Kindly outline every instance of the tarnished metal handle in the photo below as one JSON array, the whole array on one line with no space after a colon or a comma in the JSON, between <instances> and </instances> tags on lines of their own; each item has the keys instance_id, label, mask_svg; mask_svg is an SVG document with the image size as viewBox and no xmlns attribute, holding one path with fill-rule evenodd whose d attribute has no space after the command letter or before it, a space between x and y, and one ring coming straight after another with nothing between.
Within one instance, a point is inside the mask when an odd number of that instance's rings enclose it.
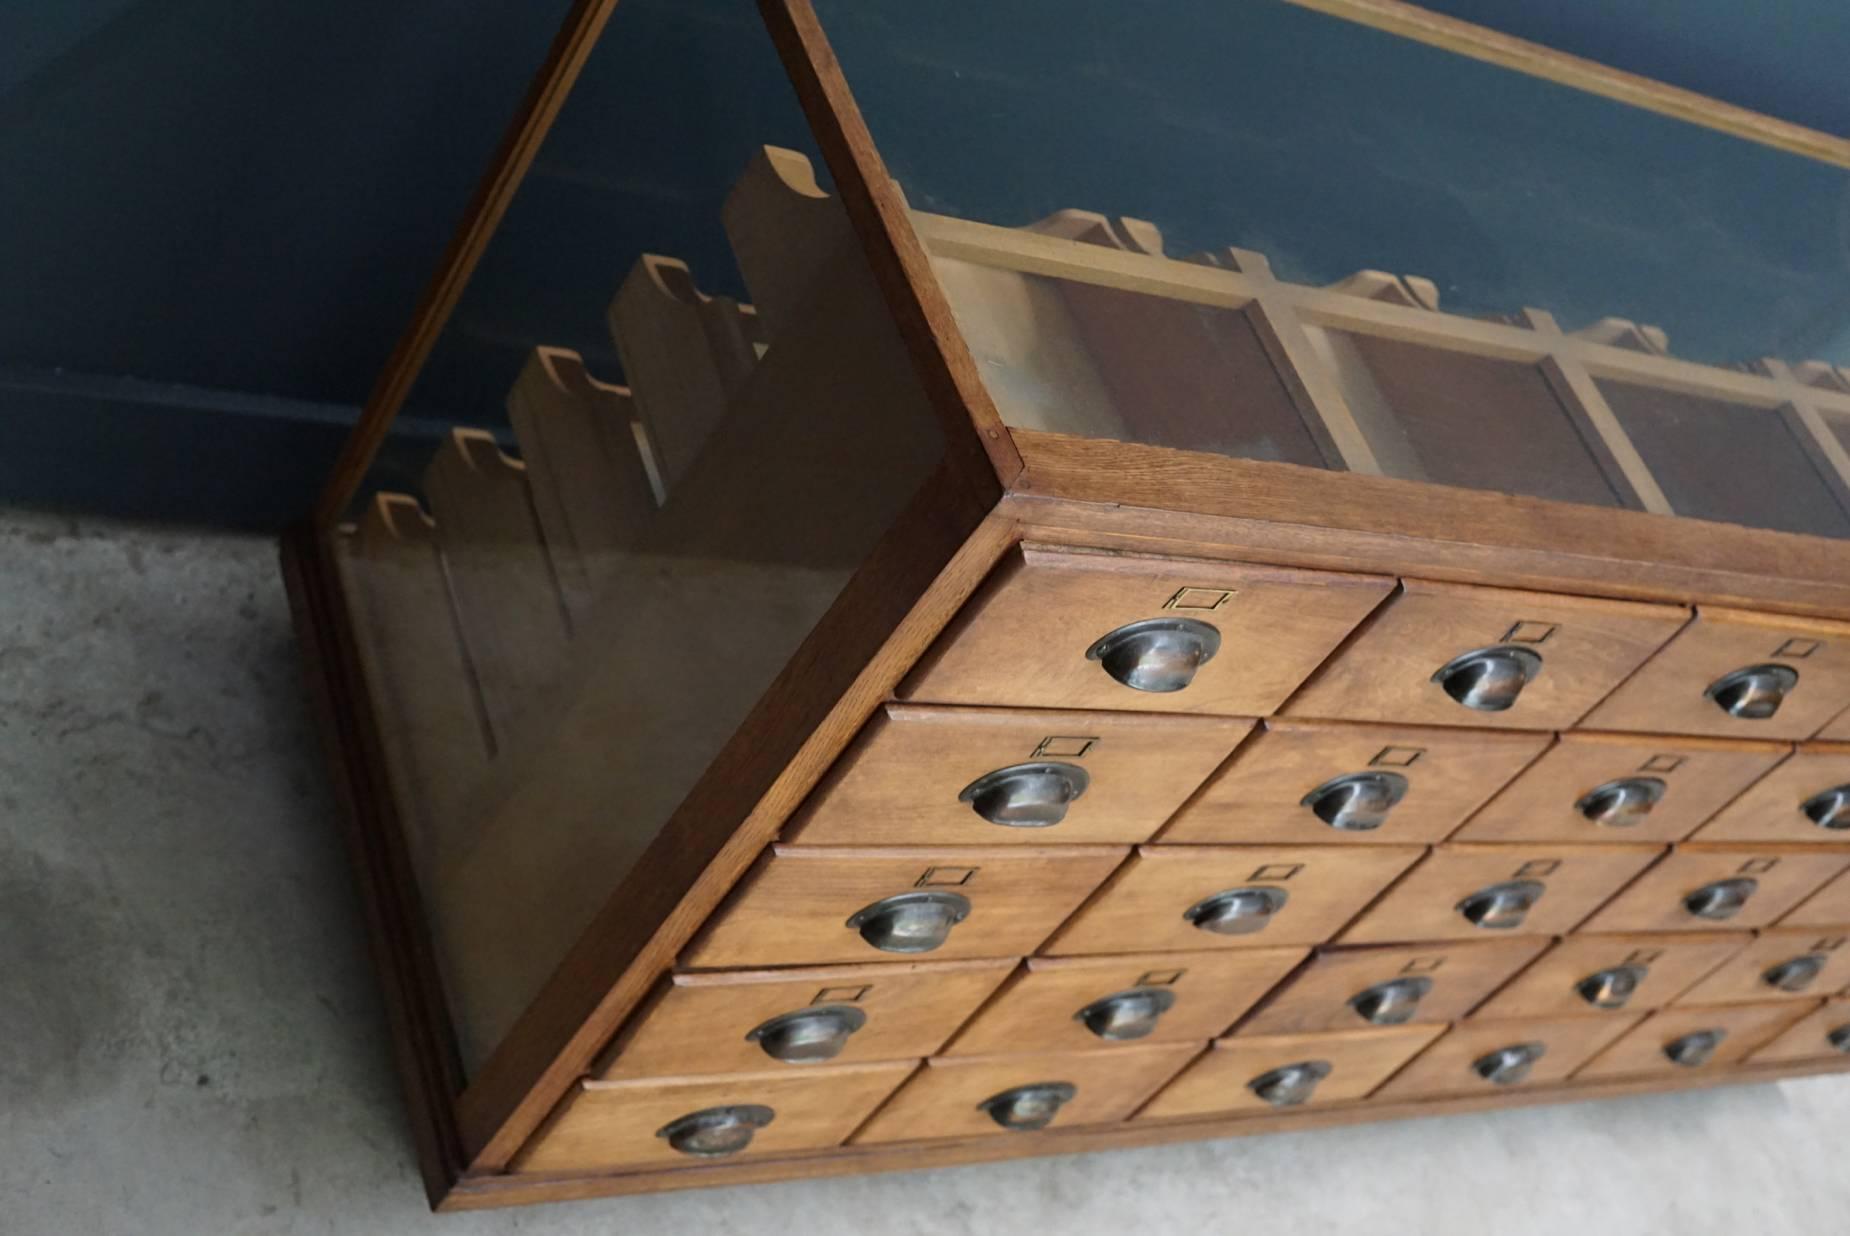
<instances>
[{"instance_id":1,"label":"tarnished metal handle","mask_svg":"<svg viewBox=\"0 0 1850 1236\"><path fill-rule=\"evenodd\" d=\"M1301 1105L1310 1099L1319 1083L1332 1073L1333 1065L1327 1060L1309 1060L1276 1068L1254 1078L1248 1084L1248 1088L1258 1097L1274 1107L1291 1107Z\"/></svg>"},{"instance_id":2,"label":"tarnished metal handle","mask_svg":"<svg viewBox=\"0 0 1850 1236\"><path fill-rule=\"evenodd\" d=\"M1423 975L1399 978L1371 986L1350 999L1349 1004L1362 1019L1375 1025L1399 1025L1410 1021L1416 1014L1420 1003L1433 988L1433 980Z\"/></svg>"},{"instance_id":3,"label":"tarnished metal handle","mask_svg":"<svg viewBox=\"0 0 1850 1236\"><path fill-rule=\"evenodd\" d=\"M1090 774L1084 767L1060 762L1040 762L1019 764L997 769L977 779L960 792L959 801L969 803L976 813L991 824L1021 828L1042 828L1059 824L1065 819L1070 804L1081 797L1089 788Z\"/></svg>"},{"instance_id":4,"label":"tarnished metal handle","mask_svg":"<svg viewBox=\"0 0 1850 1236\"><path fill-rule=\"evenodd\" d=\"M1287 890L1272 886L1251 886L1221 891L1196 903L1184 912L1184 917L1197 928L1222 935L1238 935L1255 933L1262 930L1285 905L1289 895Z\"/></svg>"},{"instance_id":5,"label":"tarnished metal handle","mask_svg":"<svg viewBox=\"0 0 1850 1236\"><path fill-rule=\"evenodd\" d=\"M1010 1131L1031 1131L1045 1128L1058 1114L1061 1108L1077 1095L1077 1087L1068 1081L1034 1083L1013 1088L988 1098L977 1106L984 1111L1001 1127Z\"/></svg>"},{"instance_id":6,"label":"tarnished metal handle","mask_svg":"<svg viewBox=\"0 0 1850 1236\"><path fill-rule=\"evenodd\" d=\"M1530 648L1512 645L1498 645L1468 652L1452 659L1433 674L1431 680L1440 685L1447 695L1462 706L1476 711L1501 712L1513 707L1524 688L1542 672L1543 658Z\"/></svg>"},{"instance_id":7,"label":"tarnished metal handle","mask_svg":"<svg viewBox=\"0 0 1850 1236\"><path fill-rule=\"evenodd\" d=\"M1590 791L1576 802L1575 809L1590 821L1603 827L1618 828L1633 827L1643 822L1668 791L1664 780L1653 777L1631 777L1607 782Z\"/></svg>"},{"instance_id":8,"label":"tarnished metal handle","mask_svg":"<svg viewBox=\"0 0 1850 1236\"><path fill-rule=\"evenodd\" d=\"M1828 960L1824 954L1809 953L1793 957L1774 965L1763 972L1762 979L1769 986L1788 993L1798 993L1807 990L1819 977Z\"/></svg>"},{"instance_id":9,"label":"tarnished metal handle","mask_svg":"<svg viewBox=\"0 0 1850 1236\"><path fill-rule=\"evenodd\" d=\"M972 904L960 894L941 891L917 891L899 894L882 899L859 910L847 920L846 925L858 930L865 941L877 949L897 953L923 953L935 950L946 941L953 927L967 918Z\"/></svg>"},{"instance_id":10,"label":"tarnished metal handle","mask_svg":"<svg viewBox=\"0 0 1850 1236\"><path fill-rule=\"evenodd\" d=\"M1626 963L1595 972L1576 984L1576 992L1585 1002L1596 1008L1607 1010L1623 1008L1628 1002L1648 975L1648 966L1638 963Z\"/></svg>"},{"instance_id":11,"label":"tarnished metal handle","mask_svg":"<svg viewBox=\"0 0 1850 1236\"><path fill-rule=\"evenodd\" d=\"M1832 831L1850 830L1850 784L1831 788L1814 795L1801 805L1801 810L1811 822L1821 828Z\"/></svg>"},{"instance_id":12,"label":"tarnished metal handle","mask_svg":"<svg viewBox=\"0 0 1850 1236\"><path fill-rule=\"evenodd\" d=\"M1410 787L1407 778L1397 773L1369 771L1337 777L1318 786L1300 801L1329 827L1345 831L1372 831L1384 824L1390 811L1402 800Z\"/></svg>"},{"instance_id":13,"label":"tarnished metal handle","mask_svg":"<svg viewBox=\"0 0 1850 1236\"><path fill-rule=\"evenodd\" d=\"M1791 667L1779 664L1762 664L1733 671L1712 683L1705 691L1705 695L1730 716L1746 720L1763 720L1772 718L1799 681L1799 672Z\"/></svg>"},{"instance_id":14,"label":"tarnished metal handle","mask_svg":"<svg viewBox=\"0 0 1850 1236\"><path fill-rule=\"evenodd\" d=\"M1546 892L1546 885L1536 880L1517 880L1490 885L1463 899L1455 908L1473 925L1488 930L1511 930L1521 925L1527 914Z\"/></svg>"},{"instance_id":15,"label":"tarnished metal handle","mask_svg":"<svg viewBox=\"0 0 1850 1236\"><path fill-rule=\"evenodd\" d=\"M1720 1044L1727 1036L1727 1031L1719 1028L1711 1028L1684 1035L1663 1046L1664 1054L1674 1063L1680 1066L1692 1068L1699 1067L1709 1061Z\"/></svg>"},{"instance_id":16,"label":"tarnished metal handle","mask_svg":"<svg viewBox=\"0 0 1850 1236\"><path fill-rule=\"evenodd\" d=\"M1832 1029L1826 1037L1829 1044L1833 1049L1841 1053L1850 1054L1850 1022Z\"/></svg>"},{"instance_id":17,"label":"tarnished metal handle","mask_svg":"<svg viewBox=\"0 0 1850 1236\"><path fill-rule=\"evenodd\" d=\"M785 1063L800 1064L828 1061L839 1055L851 1037L865 1025L867 1019L864 1011L851 1005L823 1004L788 1012L769 1019L747 1033L746 1039L757 1043L768 1056Z\"/></svg>"},{"instance_id":18,"label":"tarnished metal handle","mask_svg":"<svg viewBox=\"0 0 1850 1236\"><path fill-rule=\"evenodd\" d=\"M1758 882L1751 877L1732 877L1701 887L1684 897L1684 906L1691 915L1708 920L1721 921L1734 917L1757 890Z\"/></svg>"},{"instance_id":19,"label":"tarnished metal handle","mask_svg":"<svg viewBox=\"0 0 1850 1236\"><path fill-rule=\"evenodd\" d=\"M1535 1063L1545 1056L1547 1050L1546 1043L1531 1041L1499 1048L1480 1057L1473 1062L1472 1068L1483 1079L1499 1086L1509 1086L1519 1084L1528 1078Z\"/></svg>"},{"instance_id":20,"label":"tarnished metal handle","mask_svg":"<svg viewBox=\"0 0 1850 1236\"><path fill-rule=\"evenodd\" d=\"M1099 662L1106 673L1121 684L1135 690L1154 693L1173 693L1189 686L1199 669L1217 654L1221 640L1217 627L1194 619L1162 618L1137 621L1109 632L1087 649L1086 658Z\"/></svg>"},{"instance_id":21,"label":"tarnished metal handle","mask_svg":"<svg viewBox=\"0 0 1850 1236\"><path fill-rule=\"evenodd\" d=\"M750 1145L757 1130L769 1125L775 1118L774 1109L760 1105L733 1105L705 1109L677 1118L657 1131L655 1136L665 1139L675 1151L697 1158L716 1158L736 1154Z\"/></svg>"},{"instance_id":22,"label":"tarnished metal handle","mask_svg":"<svg viewBox=\"0 0 1850 1236\"><path fill-rule=\"evenodd\" d=\"M1171 989L1159 987L1137 987L1103 997L1088 1004L1074 1015L1096 1037L1110 1041L1124 1041L1144 1038L1155 1030L1162 1015L1175 1005L1176 997Z\"/></svg>"}]
</instances>

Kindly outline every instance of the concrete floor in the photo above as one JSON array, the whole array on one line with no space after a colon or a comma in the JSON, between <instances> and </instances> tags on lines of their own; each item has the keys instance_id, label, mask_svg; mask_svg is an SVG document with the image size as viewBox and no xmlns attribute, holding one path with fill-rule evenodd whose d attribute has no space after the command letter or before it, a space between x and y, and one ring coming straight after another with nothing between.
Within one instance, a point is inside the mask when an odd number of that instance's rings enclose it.
<instances>
[{"instance_id":1,"label":"concrete floor","mask_svg":"<svg viewBox=\"0 0 1850 1236\"><path fill-rule=\"evenodd\" d=\"M0 1236L283 1236L296 1234L701 1232L706 1233L1017 1232L1025 1221L1065 1233L1243 1229L1282 1235L1356 1229L1385 1233L1660 1233L1845 1231L1850 1189L1840 1150L1850 1079L1833 1079L901 1176L794 1184L437 1219L425 1212L319 754L305 714L272 546L259 541L17 515L0 517Z\"/></svg>"}]
</instances>

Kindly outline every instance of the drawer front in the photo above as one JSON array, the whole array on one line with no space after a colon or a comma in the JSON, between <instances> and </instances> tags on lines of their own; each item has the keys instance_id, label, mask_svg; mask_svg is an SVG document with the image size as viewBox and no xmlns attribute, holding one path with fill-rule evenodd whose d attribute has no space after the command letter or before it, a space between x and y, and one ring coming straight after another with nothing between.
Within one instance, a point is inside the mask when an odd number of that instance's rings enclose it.
<instances>
[{"instance_id":1,"label":"drawer front","mask_svg":"<svg viewBox=\"0 0 1850 1236\"><path fill-rule=\"evenodd\" d=\"M613 1081L581 1081L511 1164L514 1172L579 1174L620 1169L653 1169L694 1166L722 1160L758 1158L838 1146L918 1067L915 1060L709 1077Z\"/></svg>"},{"instance_id":2,"label":"drawer front","mask_svg":"<svg viewBox=\"0 0 1850 1236\"><path fill-rule=\"evenodd\" d=\"M1704 607L1694 621L1586 720L1589 728L1634 731L1673 732L1767 739L1809 739L1850 705L1850 624Z\"/></svg>"},{"instance_id":3,"label":"drawer front","mask_svg":"<svg viewBox=\"0 0 1850 1236\"><path fill-rule=\"evenodd\" d=\"M903 685L900 696L922 702L1249 715L1273 712L1394 586L1391 579L1205 561L1059 549L1028 544L1004 561Z\"/></svg>"},{"instance_id":4,"label":"drawer front","mask_svg":"<svg viewBox=\"0 0 1850 1236\"><path fill-rule=\"evenodd\" d=\"M1230 1112L1263 1112L1362 1101L1444 1032L1444 1026L1423 1024L1377 1029L1232 1038L1216 1042L1209 1052L1197 1059L1138 1114L1138 1119L1156 1119Z\"/></svg>"},{"instance_id":5,"label":"drawer front","mask_svg":"<svg viewBox=\"0 0 1850 1236\"><path fill-rule=\"evenodd\" d=\"M1716 1070L1741 1062L1812 1011L1821 1001L1694 1008L1674 1007L1656 1012L1577 1073L1577 1081Z\"/></svg>"},{"instance_id":6,"label":"drawer front","mask_svg":"<svg viewBox=\"0 0 1850 1236\"><path fill-rule=\"evenodd\" d=\"M938 959L1011 957L1031 952L1119 865L1128 850L1112 847L995 847L984 849L844 849L777 845L709 921L683 956L684 966L708 968L909 960L925 952Z\"/></svg>"},{"instance_id":7,"label":"drawer front","mask_svg":"<svg viewBox=\"0 0 1850 1236\"><path fill-rule=\"evenodd\" d=\"M1583 929L1590 932L1736 930L1769 926L1850 863L1850 856L1795 847L1757 849L1690 845L1676 847L1665 859L1588 921Z\"/></svg>"},{"instance_id":8,"label":"drawer front","mask_svg":"<svg viewBox=\"0 0 1850 1236\"><path fill-rule=\"evenodd\" d=\"M1823 728L1817 735L1819 740L1850 743L1850 709L1847 709Z\"/></svg>"},{"instance_id":9,"label":"drawer front","mask_svg":"<svg viewBox=\"0 0 1850 1236\"><path fill-rule=\"evenodd\" d=\"M784 839L809 845L958 845L1140 842L1149 838L1221 763L1252 727L1249 721L1221 718L889 705L880 711L784 832Z\"/></svg>"},{"instance_id":10,"label":"drawer front","mask_svg":"<svg viewBox=\"0 0 1850 1236\"><path fill-rule=\"evenodd\" d=\"M605 1079L774 1070L779 1067L810 1067L828 1060L842 1063L919 1058L936 1052L1016 968L1014 961L920 962L775 970L686 973L673 975L621 1033L597 1071Z\"/></svg>"},{"instance_id":11,"label":"drawer front","mask_svg":"<svg viewBox=\"0 0 1850 1236\"><path fill-rule=\"evenodd\" d=\"M1494 941L1339 949L1322 952L1240 1025L1237 1036L1309 1033L1415 1023L1442 1023L1461 1018L1541 953L1548 945L1546 938L1526 937Z\"/></svg>"},{"instance_id":12,"label":"drawer front","mask_svg":"<svg viewBox=\"0 0 1850 1236\"><path fill-rule=\"evenodd\" d=\"M1782 927L1839 927L1850 928L1850 871L1829 881L1792 911L1780 919L1778 925Z\"/></svg>"},{"instance_id":13,"label":"drawer front","mask_svg":"<svg viewBox=\"0 0 1850 1236\"><path fill-rule=\"evenodd\" d=\"M1475 845L1452 843L1438 847L1341 937L1343 944L1371 944L1410 941L1482 939L1508 935L1554 935L1569 932L1659 857L1659 847L1538 844L1524 845Z\"/></svg>"},{"instance_id":14,"label":"drawer front","mask_svg":"<svg viewBox=\"0 0 1850 1236\"><path fill-rule=\"evenodd\" d=\"M1083 910L1057 934L1044 951L1052 955L1106 954L1130 950L1181 950L1315 944L1329 938L1420 856L1418 848L1395 846L1351 847L1173 847L1144 845Z\"/></svg>"},{"instance_id":15,"label":"drawer front","mask_svg":"<svg viewBox=\"0 0 1850 1236\"><path fill-rule=\"evenodd\" d=\"M1202 1049L1201 1043L1129 1045L1117 1050L931 1059L852 1140L855 1145L932 1139L1031 1133L1037 1127L1064 1128L1117 1123L1125 1120Z\"/></svg>"},{"instance_id":16,"label":"drawer front","mask_svg":"<svg viewBox=\"0 0 1850 1236\"><path fill-rule=\"evenodd\" d=\"M1203 1041L1220 1035L1304 959L1308 949L1296 947L1207 952L1153 953L1081 958L1032 958L956 1038L944 1055L978 1055L1008 1052L1086 1050L1136 1042Z\"/></svg>"},{"instance_id":17,"label":"drawer front","mask_svg":"<svg viewBox=\"0 0 1850 1236\"><path fill-rule=\"evenodd\" d=\"M1819 744L1798 750L1728 805L1694 836L1697 841L1755 843L1773 842L1850 844L1850 748Z\"/></svg>"},{"instance_id":18,"label":"drawer front","mask_svg":"<svg viewBox=\"0 0 1850 1236\"><path fill-rule=\"evenodd\" d=\"M1495 1094L1563 1082L1640 1021L1641 1014L1627 1014L1617 1018L1579 1018L1516 1022L1470 1021L1456 1026L1377 1093L1379 1099L1396 1100L1471 1094Z\"/></svg>"},{"instance_id":19,"label":"drawer front","mask_svg":"<svg viewBox=\"0 0 1850 1236\"><path fill-rule=\"evenodd\" d=\"M1788 1028L1750 1056L1753 1064L1778 1064L1812 1060L1840 1059L1850 1054L1850 999L1838 998L1829 1001Z\"/></svg>"},{"instance_id":20,"label":"drawer front","mask_svg":"<svg viewBox=\"0 0 1850 1236\"><path fill-rule=\"evenodd\" d=\"M1410 580L1284 709L1292 716L1539 730L1563 729L1573 725L1668 640L1687 619L1687 612L1677 607Z\"/></svg>"},{"instance_id":21,"label":"drawer front","mask_svg":"<svg viewBox=\"0 0 1850 1236\"><path fill-rule=\"evenodd\" d=\"M1547 953L1475 1012L1475 1017L1488 1020L1590 1016L1614 1018L1665 1006L1743 949L1752 938L1748 933L1717 933L1697 934L1576 935L1557 942Z\"/></svg>"},{"instance_id":22,"label":"drawer front","mask_svg":"<svg viewBox=\"0 0 1850 1236\"><path fill-rule=\"evenodd\" d=\"M1676 1005L1738 1004L1814 998L1840 994L1850 983L1850 934L1807 930L1775 929L1763 932L1741 952L1678 999Z\"/></svg>"},{"instance_id":23,"label":"drawer front","mask_svg":"<svg viewBox=\"0 0 1850 1236\"><path fill-rule=\"evenodd\" d=\"M1455 729L1273 720L1246 742L1160 835L1164 842L1209 843L1428 843L1441 840L1548 746L1548 736Z\"/></svg>"},{"instance_id":24,"label":"drawer front","mask_svg":"<svg viewBox=\"0 0 1850 1236\"><path fill-rule=\"evenodd\" d=\"M1475 815L1453 838L1462 841L1581 841L1670 842L1683 840L1787 755L1784 745L1671 737L1636 737L1569 733Z\"/></svg>"}]
</instances>

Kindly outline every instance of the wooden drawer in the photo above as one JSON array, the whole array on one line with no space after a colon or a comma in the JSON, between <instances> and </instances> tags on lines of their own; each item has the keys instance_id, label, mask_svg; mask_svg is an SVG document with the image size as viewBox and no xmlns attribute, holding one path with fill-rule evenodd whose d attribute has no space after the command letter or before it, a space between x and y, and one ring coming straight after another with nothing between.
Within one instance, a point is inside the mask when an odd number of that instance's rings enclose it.
<instances>
[{"instance_id":1,"label":"wooden drawer","mask_svg":"<svg viewBox=\"0 0 1850 1236\"><path fill-rule=\"evenodd\" d=\"M1377 1098L1399 1100L1466 1094L1492 1094L1563 1082L1606 1047L1639 1023L1641 1014L1625 1014L1615 1018L1571 1018L1504 1022L1475 1020L1457 1025L1377 1093ZM1505 1050L1518 1053L1500 1074L1492 1070ZM1542 1054L1530 1058L1525 1072L1521 1064L1525 1049L1538 1044Z\"/></svg>"},{"instance_id":2,"label":"wooden drawer","mask_svg":"<svg viewBox=\"0 0 1850 1236\"><path fill-rule=\"evenodd\" d=\"M721 1159L761 1158L838 1146L918 1067L914 1060L713 1076L579 1082L515 1159L511 1170L526 1173L580 1173L693 1166ZM720 1129L706 1133L708 1153L684 1141L686 1123L706 1114ZM727 1150L726 1133L737 1139L736 1148Z\"/></svg>"},{"instance_id":3,"label":"wooden drawer","mask_svg":"<svg viewBox=\"0 0 1850 1236\"><path fill-rule=\"evenodd\" d=\"M1457 729L1273 720L1245 743L1160 835L1164 842L1211 843L1426 843L1441 840L1547 746L1549 736Z\"/></svg>"},{"instance_id":4,"label":"wooden drawer","mask_svg":"<svg viewBox=\"0 0 1850 1236\"><path fill-rule=\"evenodd\" d=\"M908 954L928 952L937 958L1010 957L1032 952L1122 861L1127 849L1101 846L884 849L819 848L776 845L700 932L683 957L683 966L716 968L905 959ZM885 935L893 945L871 942ZM942 923L956 919L944 934Z\"/></svg>"},{"instance_id":5,"label":"wooden drawer","mask_svg":"<svg viewBox=\"0 0 1850 1236\"><path fill-rule=\"evenodd\" d=\"M1443 1023L1463 1017L1547 947L1546 938L1526 937L1514 939L1434 945L1347 948L1321 952L1237 1028L1238 1036L1307 1033L1409 1023Z\"/></svg>"},{"instance_id":6,"label":"wooden drawer","mask_svg":"<svg viewBox=\"0 0 1850 1236\"><path fill-rule=\"evenodd\" d=\"M805 844L952 845L1140 842L1149 838L1221 763L1252 726L1247 720L1120 713L1050 712L888 704L872 720L784 832L785 839Z\"/></svg>"},{"instance_id":7,"label":"wooden drawer","mask_svg":"<svg viewBox=\"0 0 1850 1236\"><path fill-rule=\"evenodd\" d=\"M1669 639L1689 616L1679 607L1410 580L1283 710L1292 716L1552 730L1572 726ZM1469 665L1454 661L1481 651L1489 656ZM1524 686L1523 663L1533 664Z\"/></svg>"},{"instance_id":8,"label":"wooden drawer","mask_svg":"<svg viewBox=\"0 0 1850 1236\"><path fill-rule=\"evenodd\" d=\"M1817 736L1820 740L1827 741L1850 743L1850 709L1846 709L1820 731Z\"/></svg>"},{"instance_id":9,"label":"wooden drawer","mask_svg":"<svg viewBox=\"0 0 1850 1236\"><path fill-rule=\"evenodd\" d=\"M1476 1018L1498 1020L1587 1016L1613 1017L1663 1007L1740 951L1752 938L1747 932L1695 934L1576 935L1560 941L1530 967L1476 1011Z\"/></svg>"},{"instance_id":10,"label":"wooden drawer","mask_svg":"<svg viewBox=\"0 0 1850 1236\"><path fill-rule=\"evenodd\" d=\"M1008 1127L1003 1121L1011 1115L1005 1096L1022 1088L1054 1085L1071 1089L1044 1127L1063 1128L1123 1122L1203 1048L1200 1043L1160 1043L1067 1053L936 1058L929 1061L853 1139L853 1145L1026 1132L1033 1130Z\"/></svg>"},{"instance_id":11,"label":"wooden drawer","mask_svg":"<svg viewBox=\"0 0 1850 1236\"><path fill-rule=\"evenodd\" d=\"M1775 842L1850 844L1850 746L1812 744L1791 755L1719 813L1694 836L1698 841L1754 843Z\"/></svg>"},{"instance_id":12,"label":"wooden drawer","mask_svg":"<svg viewBox=\"0 0 1850 1236\"><path fill-rule=\"evenodd\" d=\"M1678 1006L1749 1003L1805 999L1839 994L1850 984L1850 934L1802 929L1775 929L1763 932L1741 952L1675 1001Z\"/></svg>"},{"instance_id":13,"label":"wooden drawer","mask_svg":"<svg viewBox=\"0 0 1850 1236\"><path fill-rule=\"evenodd\" d=\"M1777 923L1782 927L1850 927L1850 870L1828 882Z\"/></svg>"},{"instance_id":14,"label":"wooden drawer","mask_svg":"<svg viewBox=\"0 0 1850 1236\"><path fill-rule=\"evenodd\" d=\"M1059 1051L1092 1049L1125 1042L1203 1041L1221 1034L1307 956L1303 947L1183 953L1152 953L1079 958L1031 958L990 1003L957 1036L945 1055L974 1055L1018 1051Z\"/></svg>"},{"instance_id":15,"label":"wooden drawer","mask_svg":"<svg viewBox=\"0 0 1850 1236\"><path fill-rule=\"evenodd\" d=\"M1608 1048L1577 1074L1577 1081L1676 1073L1701 1069L1712 1072L1740 1062L1806 1016L1820 1001L1749 1004L1698 1008L1674 1007L1650 1014L1647 1020ZM1671 1055L1682 1045L1695 1047L1692 1037L1714 1032L1722 1036L1705 1057L1698 1056L1682 1064Z\"/></svg>"},{"instance_id":16,"label":"wooden drawer","mask_svg":"<svg viewBox=\"0 0 1850 1236\"><path fill-rule=\"evenodd\" d=\"M1024 544L1000 565L898 692L913 701L1248 715L1272 713L1394 586L1391 579L1188 559L1148 557Z\"/></svg>"},{"instance_id":17,"label":"wooden drawer","mask_svg":"<svg viewBox=\"0 0 1850 1236\"><path fill-rule=\"evenodd\" d=\"M1549 935L1567 933L1661 855L1659 847L1542 844L1492 845L1449 843L1438 847L1339 938L1346 945L1431 940L1480 939L1504 934ZM1508 927L1486 927L1472 919L1482 905L1501 896L1518 909Z\"/></svg>"},{"instance_id":18,"label":"wooden drawer","mask_svg":"<svg viewBox=\"0 0 1850 1236\"><path fill-rule=\"evenodd\" d=\"M1749 1060L1755 1064L1778 1064L1808 1060L1841 1058L1850 1052L1850 998L1838 998L1829 1001L1783 1031L1770 1042L1753 1053Z\"/></svg>"},{"instance_id":19,"label":"wooden drawer","mask_svg":"<svg viewBox=\"0 0 1850 1236\"><path fill-rule=\"evenodd\" d=\"M1144 846L1053 939L1044 951L1054 955L1115 953L1130 950L1178 950L1315 944L1331 937L1421 855L1419 848L1400 846L1338 847L1155 846ZM1218 917L1224 921L1220 930L1204 925Z\"/></svg>"},{"instance_id":20,"label":"wooden drawer","mask_svg":"<svg viewBox=\"0 0 1850 1236\"><path fill-rule=\"evenodd\" d=\"M1444 1026L1420 1024L1322 1033L1240 1037L1220 1040L1157 1095L1139 1114L1138 1119L1157 1119L1242 1111L1261 1112L1362 1101L1444 1032ZM1303 1065L1324 1066L1307 1098L1288 1093L1278 1099L1298 1098L1296 1102L1274 1101L1259 1093L1280 1071Z\"/></svg>"},{"instance_id":21,"label":"wooden drawer","mask_svg":"<svg viewBox=\"0 0 1850 1236\"><path fill-rule=\"evenodd\" d=\"M1012 960L895 963L779 970L702 972L673 974L617 1038L597 1073L604 1079L771 1070L780 1067L812 1067L823 1059L851 1062L918 1058L936 1052L1016 967Z\"/></svg>"},{"instance_id":22,"label":"wooden drawer","mask_svg":"<svg viewBox=\"0 0 1850 1236\"><path fill-rule=\"evenodd\" d=\"M1682 840L1788 754L1783 745L1725 740L1568 733L1454 834L1455 841L1590 841L1669 842Z\"/></svg>"},{"instance_id":23,"label":"wooden drawer","mask_svg":"<svg viewBox=\"0 0 1850 1236\"><path fill-rule=\"evenodd\" d=\"M1588 728L1634 731L1675 732L1769 739L1809 739L1850 704L1850 624L1704 607L1693 622L1586 719ZM1724 707L1731 697L1722 684L1729 674L1772 666L1771 674L1794 674L1791 684L1775 694L1752 693L1778 707L1769 715L1734 714Z\"/></svg>"},{"instance_id":24,"label":"wooden drawer","mask_svg":"<svg viewBox=\"0 0 1850 1236\"><path fill-rule=\"evenodd\" d=\"M1584 931L1595 932L1690 930L1736 930L1769 926L1850 863L1850 855L1798 847L1710 847L1692 843L1676 847L1660 864L1617 897L1585 924ZM1719 904L1708 914L1699 914L1685 900L1719 898Z\"/></svg>"}]
</instances>

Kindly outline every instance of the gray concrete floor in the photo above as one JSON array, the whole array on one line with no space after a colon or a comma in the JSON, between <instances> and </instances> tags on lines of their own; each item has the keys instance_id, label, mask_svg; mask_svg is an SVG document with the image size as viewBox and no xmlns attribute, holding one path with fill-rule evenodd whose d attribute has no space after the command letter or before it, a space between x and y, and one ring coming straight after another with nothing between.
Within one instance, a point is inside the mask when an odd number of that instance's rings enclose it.
<instances>
[{"instance_id":1,"label":"gray concrete floor","mask_svg":"<svg viewBox=\"0 0 1850 1236\"><path fill-rule=\"evenodd\" d=\"M20 515L0 516L0 1236L281 1236L285 1234L729 1232L1014 1232L1027 1223L1068 1233L1238 1229L1269 1232L1494 1233L1841 1232L1850 1227L1850 1177L1840 1158L1850 1079L1833 1079L907 1175L697 1193L437 1219L425 1212L327 788L302 701L284 599L268 542Z\"/></svg>"}]
</instances>

